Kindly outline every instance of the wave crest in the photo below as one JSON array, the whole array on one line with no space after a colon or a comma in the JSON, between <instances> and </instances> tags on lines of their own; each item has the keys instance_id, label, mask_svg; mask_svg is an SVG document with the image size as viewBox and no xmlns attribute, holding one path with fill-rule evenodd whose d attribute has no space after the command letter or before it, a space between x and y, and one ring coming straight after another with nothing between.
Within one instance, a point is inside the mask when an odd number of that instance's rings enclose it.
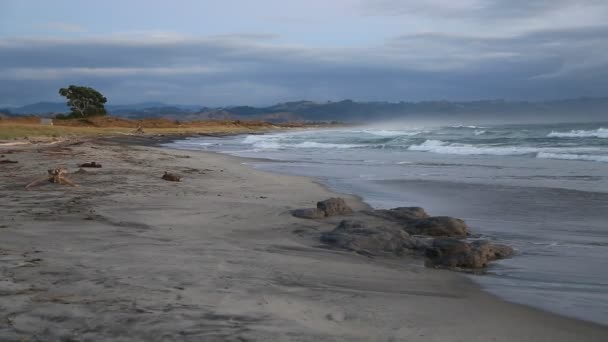
<instances>
[{"instance_id":1,"label":"wave crest","mask_svg":"<svg viewBox=\"0 0 608 342\"><path fill-rule=\"evenodd\" d=\"M547 137L568 138L575 138L579 137L583 138L587 137L604 138L608 138L608 129L604 128L600 128L595 130L572 130L568 132L559 132L553 131L547 135Z\"/></svg>"},{"instance_id":2,"label":"wave crest","mask_svg":"<svg viewBox=\"0 0 608 342\"><path fill-rule=\"evenodd\" d=\"M537 158L548 159L574 160L592 161L601 162L608 162L608 156L604 155L592 155L578 154L560 153L540 152L537 154Z\"/></svg>"}]
</instances>

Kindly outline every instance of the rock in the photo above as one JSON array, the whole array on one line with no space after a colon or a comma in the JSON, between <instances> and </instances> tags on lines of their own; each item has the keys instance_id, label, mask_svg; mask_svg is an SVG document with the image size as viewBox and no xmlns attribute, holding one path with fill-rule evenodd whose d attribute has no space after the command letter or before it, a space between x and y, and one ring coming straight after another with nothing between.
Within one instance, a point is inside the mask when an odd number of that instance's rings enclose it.
<instances>
[{"instance_id":1,"label":"rock","mask_svg":"<svg viewBox=\"0 0 608 342\"><path fill-rule=\"evenodd\" d=\"M443 216L431 217L427 214L423 208L417 207L400 207L387 210L376 210L365 212L369 215L382 218L396 223L409 233L415 235L437 236L456 237L466 237L468 232L466 224L463 220L455 218Z\"/></svg>"},{"instance_id":2,"label":"rock","mask_svg":"<svg viewBox=\"0 0 608 342\"><path fill-rule=\"evenodd\" d=\"M500 244L494 244L487 241L482 240L478 240L471 243L473 249L475 249L483 257L491 261L502 259L512 256L514 252L512 248L508 246Z\"/></svg>"},{"instance_id":3,"label":"rock","mask_svg":"<svg viewBox=\"0 0 608 342\"><path fill-rule=\"evenodd\" d=\"M433 245L424 252L429 262L426 264L432 267L444 267L454 269L479 269L487 267L490 262L496 260L504 258L512 255L513 251L510 247L491 243L486 241L476 241L471 243L453 238L438 238L433 241Z\"/></svg>"},{"instance_id":4,"label":"rock","mask_svg":"<svg viewBox=\"0 0 608 342\"><path fill-rule=\"evenodd\" d=\"M434 238L429 237L415 236L411 236L410 238L412 242L413 248L413 249L422 251L426 251L428 249L433 247L433 244Z\"/></svg>"},{"instance_id":5,"label":"rock","mask_svg":"<svg viewBox=\"0 0 608 342\"><path fill-rule=\"evenodd\" d=\"M17 161L15 161L7 159L2 159L1 161L0 159L0 164L14 164L19 162Z\"/></svg>"},{"instance_id":6,"label":"rock","mask_svg":"<svg viewBox=\"0 0 608 342\"><path fill-rule=\"evenodd\" d=\"M345 314L342 312L333 312L326 314L326 316L325 316L327 320L337 322L343 322L346 318Z\"/></svg>"},{"instance_id":7,"label":"rock","mask_svg":"<svg viewBox=\"0 0 608 342\"><path fill-rule=\"evenodd\" d=\"M317 208L325 213L326 217L332 216L345 215L352 214L353 210L345 203L344 199L340 198L331 198L324 201L317 202Z\"/></svg>"},{"instance_id":8,"label":"rock","mask_svg":"<svg viewBox=\"0 0 608 342\"><path fill-rule=\"evenodd\" d=\"M405 229L411 234L433 236L458 237L463 238L467 236L468 228L466 224L463 220L445 216L439 216L435 217L430 217L418 220L406 226Z\"/></svg>"},{"instance_id":9,"label":"rock","mask_svg":"<svg viewBox=\"0 0 608 342\"><path fill-rule=\"evenodd\" d=\"M423 208L417 207L400 207L387 210L374 210L371 214L375 216L378 216L392 220L399 221L411 221L428 218L429 216Z\"/></svg>"},{"instance_id":10,"label":"rock","mask_svg":"<svg viewBox=\"0 0 608 342\"><path fill-rule=\"evenodd\" d=\"M343 220L333 231L321 234L321 241L332 246L357 252L362 254L371 255L380 255L385 254L402 255L406 249L412 249L413 245L408 234L399 228L395 227L386 227L382 226L374 227L367 226L361 222L349 220Z\"/></svg>"},{"instance_id":11,"label":"rock","mask_svg":"<svg viewBox=\"0 0 608 342\"><path fill-rule=\"evenodd\" d=\"M308 208L304 209L297 209L293 211L292 210L292 215L299 218L313 219L317 219L324 218L325 216L325 212L317 208Z\"/></svg>"},{"instance_id":12,"label":"rock","mask_svg":"<svg viewBox=\"0 0 608 342\"><path fill-rule=\"evenodd\" d=\"M163 176L162 177L163 180L175 182L179 182L181 181L181 177L177 175L166 172L165 172Z\"/></svg>"},{"instance_id":13,"label":"rock","mask_svg":"<svg viewBox=\"0 0 608 342\"><path fill-rule=\"evenodd\" d=\"M102 166L102 165L98 163L93 161L93 162L84 163L79 165L79 167L84 168L101 168Z\"/></svg>"}]
</instances>

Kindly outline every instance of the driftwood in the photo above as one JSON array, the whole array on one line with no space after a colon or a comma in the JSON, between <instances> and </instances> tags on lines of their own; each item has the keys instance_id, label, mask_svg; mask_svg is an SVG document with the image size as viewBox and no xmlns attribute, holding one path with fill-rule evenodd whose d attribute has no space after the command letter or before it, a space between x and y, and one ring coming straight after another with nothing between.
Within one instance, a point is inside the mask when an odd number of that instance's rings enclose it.
<instances>
[{"instance_id":1,"label":"driftwood","mask_svg":"<svg viewBox=\"0 0 608 342\"><path fill-rule=\"evenodd\" d=\"M79 167L84 168L101 168L102 166L102 165L94 161L92 162L84 163L79 165Z\"/></svg>"},{"instance_id":2,"label":"driftwood","mask_svg":"<svg viewBox=\"0 0 608 342\"><path fill-rule=\"evenodd\" d=\"M141 123L139 123L137 127L133 132L135 134L145 134L145 132Z\"/></svg>"},{"instance_id":3,"label":"driftwood","mask_svg":"<svg viewBox=\"0 0 608 342\"><path fill-rule=\"evenodd\" d=\"M166 172L165 172L163 176L162 177L163 180L176 182L180 182L181 180L181 176L180 176Z\"/></svg>"},{"instance_id":4,"label":"driftwood","mask_svg":"<svg viewBox=\"0 0 608 342\"><path fill-rule=\"evenodd\" d=\"M48 182L56 184L64 185L68 185L73 187L77 187L79 186L67 178L67 170L59 168L53 169L48 169L48 176L41 178L35 180L27 185L25 189L29 189L33 187L45 183L43 182Z\"/></svg>"}]
</instances>

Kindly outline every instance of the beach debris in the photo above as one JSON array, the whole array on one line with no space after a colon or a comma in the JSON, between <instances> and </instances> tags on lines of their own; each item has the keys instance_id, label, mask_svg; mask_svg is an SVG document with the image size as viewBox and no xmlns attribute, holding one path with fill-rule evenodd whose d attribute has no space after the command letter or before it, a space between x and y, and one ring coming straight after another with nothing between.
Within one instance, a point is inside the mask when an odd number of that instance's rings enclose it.
<instances>
[{"instance_id":1,"label":"beach debris","mask_svg":"<svg viewBox=\"0 0 608 342\"><path fill-rule=\"evenodd\" d=\"M175 182L180 182L181 180L181 176L180 176L166 172L165 172L163 176L162 177L163 180Z\"/></svg>"},{"instance_id":2,"label":"beach debris","mask_svg":"<svg viewBox=\"0 0 608 342\"><path fill-rule=\"evenodd\" d=\"M292 215L299 218L314 219L320 219L325 217L325 212L317 208L306 208L302 209L297 209L292 211Z\"/></svg>"},{"instance_id":3,"label":"beach debris","mask_svg":"<svg viewBox=\"0 0 608 342\"><path fill-rule=\"evenodd\" d=\"M404 254L406 250L414 250L414 244L407 233L398 227L382 226L370 226L363 222L351 220L343 220L336 228L321 235L321 241L332 246L356 252L360 254L373 256L386 254L399 255Z\"/></svg>"},{"instance_id":4,"label":"beach debris","mask_svg":"<svg viewBox=\"0 0 608 342\"><path fill-rule=\"evenodd\" d=\"M324 201L317 202L317 208L325 212L325 216L327 217L331 216L344 215L352 214L352 210L346 203L343 198L331 198Z\"/></svg>"},{"instance_id":5,"label":"beach debris","mask_svg":"<svg viewBox=\"0 0 608 342\"><path fill-rule=\"evenodd\" d=\"M145 134L145 132L141 123L139 123L137 127L133 132L133 134L139 134L137 135Z\"/></svg>"},{"instance_id":6,"label":"beach debris","mask_svg":"<svg viewBox=\"0 0 608 342\"><path fill-rule=\"evenodd\" d=\"M73 187L77 187L79 186L67 178L67 170L60 168L53 169L48 169L48 175L42 178L37 179L27 185L26 185L25 189L29 189L33 187L45 183L43 182L48 182L56 184L64 185L68 185Z\"/></svg>"},{"instance_id":7,"label":"beach debris","mask_svg":"<svg viewBox=\"0 0 608 342\"><path fill-rule=\"evenodd\" d=\"M102 168L102 166L101 164L94 161L85 163L79 165L80 168Z\"/></svg>"},{"instance_id":8,"label":"beach debris","mask_svg":"<svg viewBox=\"0 0 608 342\"><path fill-rule=\"evenodd\" d=\"M0 159L0 164L14 164L19 162L17 161L7 159L2 159L1 161Z\"/></svg>"},{"instance_id":9,"label":"beach debris","mask_svg":"<svg viewBox=\"0 0 608 342\"><path fill-rule=\"evenodd\" d=\"M487 241L477 241L469 242L452 238L438 238L433 241L432 247L425 249L425 255L427 258L427 266L438 268L447 268L456 270L463 269L481 269L487 267L491 261L507 258L513 254L513 249L509 246L498 244L494 244Z\"/></svg>"}]
</instances>

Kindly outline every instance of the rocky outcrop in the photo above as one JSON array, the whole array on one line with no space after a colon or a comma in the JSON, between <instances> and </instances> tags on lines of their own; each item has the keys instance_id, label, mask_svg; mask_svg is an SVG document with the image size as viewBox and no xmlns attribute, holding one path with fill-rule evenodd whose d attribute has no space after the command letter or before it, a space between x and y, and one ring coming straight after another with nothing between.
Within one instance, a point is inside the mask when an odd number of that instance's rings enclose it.
<instances>
[{"instance_id":1,"label":"rocky outcrop","mask_svg":"<svg viewBox=\"0 0 608 342\"><path fill-rule=\"evenodd\" d=\"M386 210L375 210L367 212L367 214L394 222L400 225L404 230L413 235L423 235L437 237L442 236L463 238L468 235L468 228L465 222L459 219L445 216L440 216L432 217L427 214L425 210L419 207L402 207Z\"/></svg>"},{"instance_id":2,"label":"rocky outcrop","mask_svg":"<svg viewBox=\"0 0 608 342\"><path fill-rule=\"evenodd\" d=\"M420 235L433 236L458 237L463 238L467 236L468 228L466 224L463 220L445 216L438 216L436 217L430 217L416 221L406 225L406 230L412 234Z\"/></svg>"},{"instance_id":3,"label":"rocky outcrop","mask_svg":"<svg viewBox=\"0 0 608 342\"><path fill-rule=\"evenodd\" d=\"M464 239L470 236L466 223L461 219L445 216L431 216L421 207L402 207L385 210L372 210L353 213L342 198L331 198L317 203L317 208L299 209L292 212L295 217L311 219L320 219L332 216L351 215L352 219L342 221L333 230L321 234L320 241L334 247L357 252L366 255L400 255L408 253L426 256L428 266L446 268L457 270L478 270L487 267L490 262L511 256L514 252L510 247L485 241L468 241Z\"/></svg>"},{"instance_id":4,"label":"rocky outcrop","mask_svg":"<svg viewBox=\"0 0 608 342\"><path fill-rule=\"evenodd\" d=\"M331 198L324 201L317 202L317 208L325 213L326 218L327 217L331 216L348 215L353 213L353 211L346 203L343 198Z\"/></svg>"},{"instance_id":5,"label":"rocky outcrop","mask_svg":"<svg viewBox=\"0 0 608 342\"><path fill-rule=\"evenodd\" d=\"M490 262L496 260L505 258L513 254L512 248L503 245L493 244L487 241L479 241L469 242L452 238L438 238L433 241L432 247L425 249L425 255L428 261L427 265L433 267L443 267L453 269L479 269L487 267Z\"/></svg>"},{"instance_id":6,"label":"rocky outcrop","mask_svg":"<svg viewBox=\"0 0 608 342\"><path fill-rule=\"evenodd\" d=\"M368 212L372 215L396 221L407 222L428 218L429 216L423 208L417 207L399 207L395 208L386 210L375 210Z\"/></svg>"},{"instance_id":7,"label":"rocky outcrop","mask_svg":"<svg viewBox=\"0 0 608 342\"><path fill-rule=\"evenodd\" d=\"M353 251L367 255L379 255L386 254L401 255L407 250L411 250L414 246L408 234L402 230L396 227L375 226L375 227L369 226L361 222L349 220L344 220L333 230L321 235L321 241L335 247Z\"/></svg>"},{"instance_id":8,"label":"rocky outcrop","mask_svg":"<svg viewBox=\"0 0 608 342\"><path fill-rule=\"evenodd\" d=\"M346 203L343 198L331 198L326 200L318 202L316 208L312 208L298 209L292 211L292 215L299 218L316 219L334 216L349 215L353 213L353 211Z\"/></svg>"}]
</instances>

